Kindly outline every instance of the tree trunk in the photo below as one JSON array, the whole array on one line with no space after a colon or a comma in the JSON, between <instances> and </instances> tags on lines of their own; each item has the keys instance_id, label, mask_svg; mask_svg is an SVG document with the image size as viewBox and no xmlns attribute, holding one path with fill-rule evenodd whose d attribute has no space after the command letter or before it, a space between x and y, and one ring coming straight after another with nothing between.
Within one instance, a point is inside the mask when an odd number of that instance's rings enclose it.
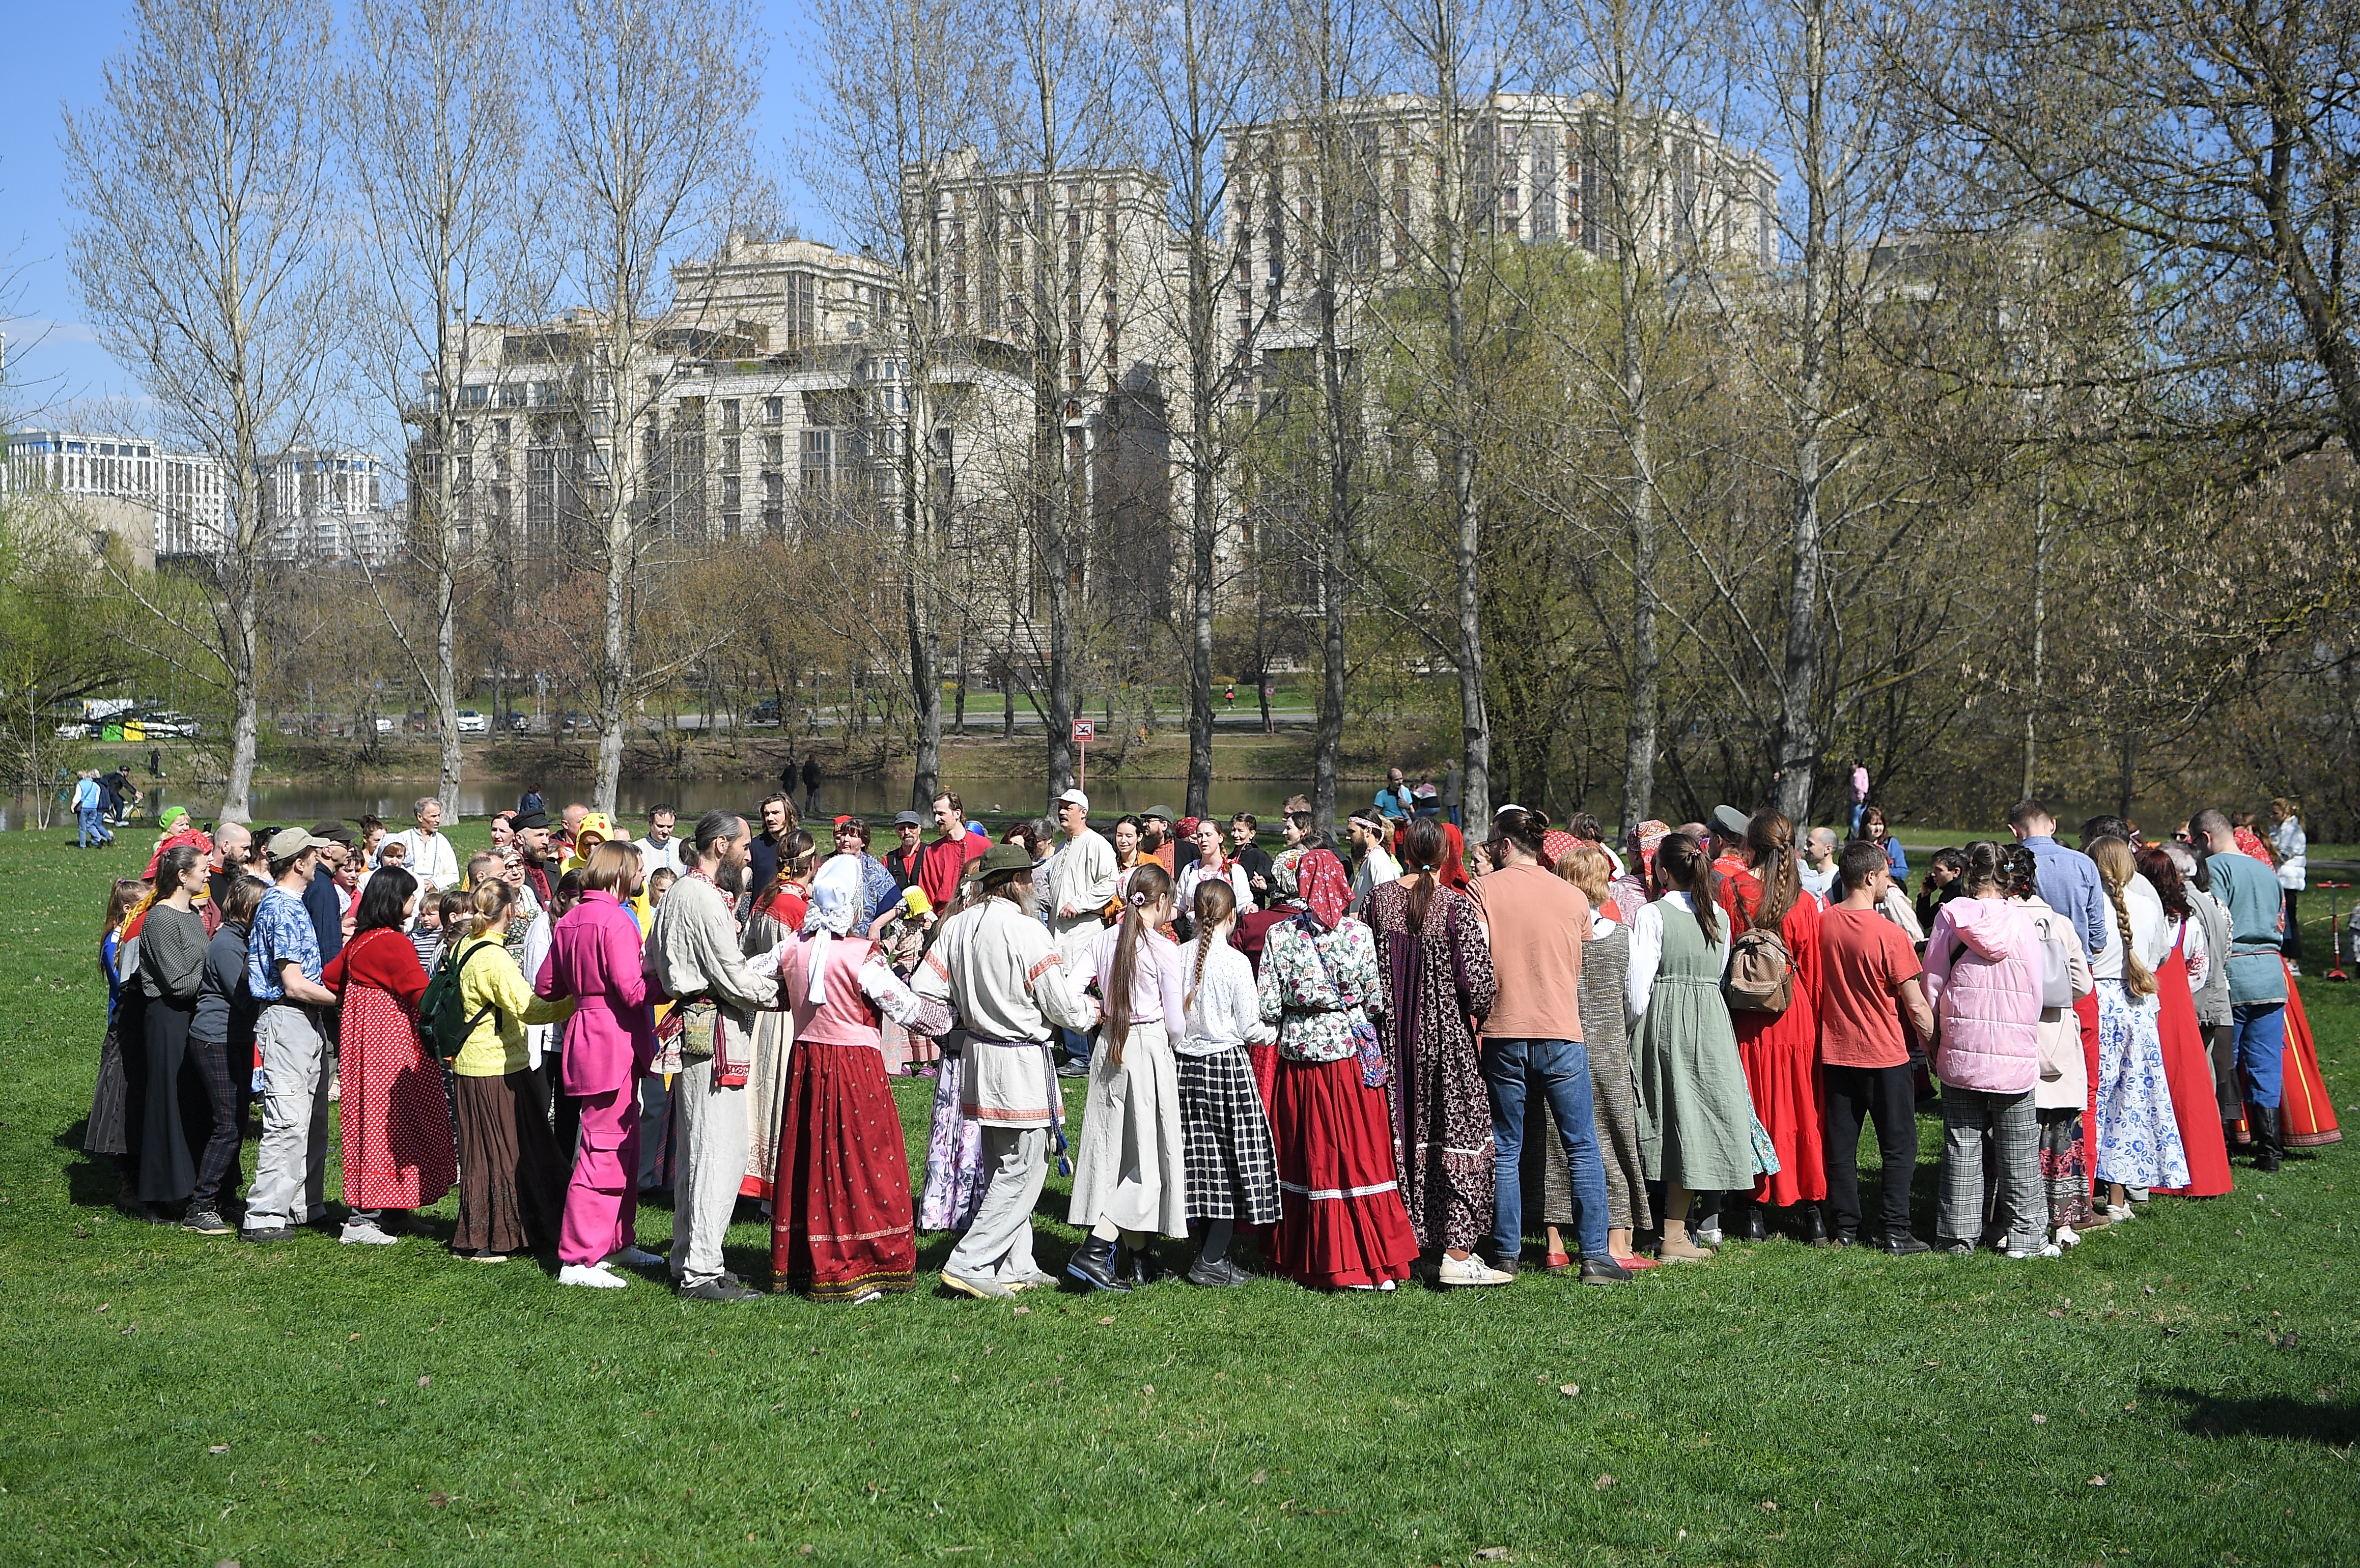
<instances>
[{"instance_id":1,"label":"tree trunk","mask_svg":"<svg viewBox=\"0 0 2360 1568\"><path fill-rule=\"evenodd\" d=\"M1824 119L1828 85L1824 20L1819 0L1813 0L1805 16L1806 107L1802 169L1808 202L1800 325L1799 437L1796 449L1786 647L1780 677L1779 808L1795 823L1807 822L1819 741L1813 713L1818 665L1817 615L1822 550L1820 492L1824 480L1825 324L1820 314L1837 280L1830 278L1827 149Z\"/></svg>"},{"instance_id":2,"label":"tree trunk","mask_svg":"<svg viewBox=\"0 0 2360 1568\"><path fill-rule=\"evenodd\" d=\"M232 742L221 818L225 822L250 822L250 790L257 753L258 729L258 693L254 661L257 620L254 590L246 586L232 590L230 609L235 626L235 638L246 650L243 661L229 671L232 709Z\"/></svg>"},{"instance_id":3,"label":"tree trunk","mask_svg":"<svg viewBox=\"0 0 2360 1568\"><path fill-rule=\"evenodd\" d=\"M910 648L912 683L916 701L915 749L912 809L923 812L938 791L942 730L942 696L940 689L939 651L921 591L914 580L904 580L904 604Z\"/></svg>"}]
</instances>

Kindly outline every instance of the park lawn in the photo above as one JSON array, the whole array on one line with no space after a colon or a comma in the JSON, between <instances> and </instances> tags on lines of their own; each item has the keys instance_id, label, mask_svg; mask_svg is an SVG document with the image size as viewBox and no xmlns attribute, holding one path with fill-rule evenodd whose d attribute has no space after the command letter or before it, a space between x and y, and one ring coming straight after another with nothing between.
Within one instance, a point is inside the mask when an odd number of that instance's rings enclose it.
<instances>
[{"instance_id":1,"label":"park lawn","mask_svg":"<svg viewBox=\"0 0 2360 1568\"><path fill-rule=\"evenodd\" d=\"M0 837L10 942L0 960L0 1042L14 1091L0 1128L0 1560L103 1563L993 1562L1161 1563L2330 1563L2360 1559L2354 1240L2360 1160L2339 1145L2204 1204L2168 1201L2054 1263L1822 1252L1781 1240L1602 1291L1532 1271L1505 1290L1319 1296L1274 1281L1221 1293L1170 1283L1126 1299L1031 1295L1017 1307L919 1293L859 1309L775 1298L733 1309L685 1305L646 1281L617 1293L560 1290L534 1262L475 1267L415 1236L392 1248L340 1248L328 1232L268 1249L129 1222L109 1207L114 1173L79 1152L104 1008L92 955L105 877L137 870L151 840L84 855L52 833ZM2329 1083L2360 1101L2360 996L2320 983L2309 992ZM1043 1203L1045 1260L1071 1243L1055 1178ZM759 1278L766 1236L747 1224L732 1233L736 1266ZM1918 1200L1930 1204L1939 1127L1922 1119ZM898 1090L921 1162L927 1083ZM661 1247L669 1215L647 1207L640 1236ZM938 1268L947 1244L927 1236L921 1264Z\"/></svg>"}]
</instances>

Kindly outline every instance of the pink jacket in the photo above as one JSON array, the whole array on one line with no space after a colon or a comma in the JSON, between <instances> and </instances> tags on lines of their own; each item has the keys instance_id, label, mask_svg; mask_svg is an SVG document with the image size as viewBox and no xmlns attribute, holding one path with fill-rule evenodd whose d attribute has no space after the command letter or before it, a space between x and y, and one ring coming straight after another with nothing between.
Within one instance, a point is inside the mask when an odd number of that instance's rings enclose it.
<instances>
[{"instance_id":1,"label":"pink jacket","mask_svg":"<svg viewBox=\"0 0 2360 1568\"><path fill-rule=\"evenodd\" d=\"M2041 972L2037 933L2024 910L2001 899L1958 898L1941 906L1925 952L1925 988L1938 1016L1939 1030L1935 1071L1944 1083L1994 1094L2016 1094L2033 1090L2038 1075Z\"/></svg>"},{"instance_id":2,"label":"pink jacket","mask_svg":"<svg viewBox=\"0 0 2360 1568\"><path fill-rule=\"evenodd\" d=\"M545 999L579 998L576 1008L564 1031L562 1091L574 1095L601 1094L626 1088L647 1070L656 1050L641 955L641 938L638 923L611 891L590 890L553 926L549 951L534 985L535 993Z\"/></svg>"}]
</instances>

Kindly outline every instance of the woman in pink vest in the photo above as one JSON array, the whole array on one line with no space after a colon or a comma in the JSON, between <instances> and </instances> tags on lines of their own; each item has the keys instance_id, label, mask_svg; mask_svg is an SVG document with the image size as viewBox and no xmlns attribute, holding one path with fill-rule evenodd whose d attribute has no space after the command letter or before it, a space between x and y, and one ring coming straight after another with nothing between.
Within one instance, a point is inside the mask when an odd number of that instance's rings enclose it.
<instances>
[{"instance_id":1,"label":"woman in pink vest","mask_svg":"<svg viewBox=\"0 0 2360 1568\"><path fill-rule=\"evenodd\" d=\"M1961 896L1941 906L1924 952L1925 989L1938 1017L1935 1072L1941 1081L1945 1134L1937 1247L1953 1253L1971 1254L1987 1234L2016 1258L2059 1256L2060 1248L2047 1239L2048 1205L2043 1195L2034 1091L2038 1075L2043 964L2037 931L2024 909L2005 899L2001 871L2002 845L1981 841L1967 846ZM1996 1169L1987 1181L1983 1153L1987 1132ZM1999 1201L1986 1225L1986 1186L1996 1188Z\"/></svg>"},{"instance_id":2,"label":"woman in pink vest","mask_svg":"<svg viewBox=\"0 0 2360 1568\"><path fill-rule=\"evenodd\" d=\"M628 1283L610 1263L647 1269L664 1259L634 1245L639 1135L636 1084L653 1059L655 1045L639 924L623 902L638 891L640 853L627 841L608 841L593 849L585 870L583 897L556 923L533 990L544 1000L578 999L565 1032L560 1090L574 1100L581 1119L559 1244L560 1284L613 1289Z\"/></svg>"},{"instance_id":3,"label":"woman in pink vest","mask_svg":"<svg viewBox=\"0 0 2360 1568\"><path fill-rule=\"evenodd\" d=\"M812 885L803 934L778 951L781 990L792 1011L792 1037L772 1191L772 1269L775 1283L821 1301L863 1302L912 1288L916 1251L904 1137L884 1069L881 1022L888 1016L915 1034L938 1039L952 1024L945 1004L921 1000L895 975L876 943L847 935L862 909L863 866L857 857L836 856L825 862Z\"/></svg>"}]
</instances>

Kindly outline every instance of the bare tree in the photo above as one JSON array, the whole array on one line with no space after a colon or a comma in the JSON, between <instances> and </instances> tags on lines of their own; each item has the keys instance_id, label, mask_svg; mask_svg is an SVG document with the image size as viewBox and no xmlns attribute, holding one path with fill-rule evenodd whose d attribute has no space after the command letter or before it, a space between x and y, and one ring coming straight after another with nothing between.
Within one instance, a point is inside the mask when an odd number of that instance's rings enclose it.
<instances>
[{"instance_id":1,"label":"bare tree","mask_svg":"<svg viewBox=\"0 0 2360 1568\"><path fill-rule=\"evenodd\" d=\"M938 789L942 731L941 638L956 500L950 452L939 450L938 434L952 413L949 377L957 352L957 323L949 314L945 266L966 243L967 214L950 212L945 186L978 170L974 150L997 76L977 65L985 20L970 0L824 0L819 10L825 89L821 134L804 163L804 175L865 255L895 274L878 352L899 358L899 378L883 393L891 406L870 410L888 439L881 501L891 510L900 538L890 558L901 586L903 649L917 731L912 806L923 811Z\"/></svg>"},{"instance_id":2,"label":"bare tree","mask_svg":"<svg viewBox=\"0 0 2360 1568\"><path fill-rule=\"evenodd\" d=\"M1172 7L1140 7L1126 17L1132 75L1154 107L1146 161L1169 181L1168 204L1181 270L1180 287L1163 295L1161 329L1176 343L1182 362L1185 416L1177 431L1187 491L1189 747L1185 811L1193 816L1207 812L1213 761L1213 635L1216 604L1221 589L1217 555L1232 449L1232 422L1224 413L1250 368L1244 351L1247 332L1223 330L1224 295L1244 248L1227 234L1229 164L1222 155L1224 126L1251 116L1269 76L1265 52L1275 42L1262 8L1238 0L1177 0Z\"/></svg>"},{"instance_id":3,"label":"bare tree","mask_svg":"<svg viewBox=\"0 0 2360 1568\"><path fill-rule=\"evenodd\" d=\"M650 505L650 472L640 459L648 419L661 401L661 376L645 370L671 264L719 239L750 191L746 150L756 91L756 49L741 17L707 0L552 0L543 17L556 213L564 278L586 306L581 392L589 467L582 484L591 552L605 579L598 642L585 672L595 695L599 738L593 803L613 811L624 750L627 706L650 678L636 660L637 617L649 545L662 519Z\"/></svg>"},{"instance_id":4,"label":"bare tree","mask_svg":"<svg viewBox=\"0 0 2360 1568\"><path fill-rule=\"evenodd\" d=\"M62 145L82 220L73 230L70 262L101 343L130 367L160 407L167 425L218 464L224 505L223 537L209 561L211 583L193 615L117 569L124 589L201 650L191 672L224 692L232 720L223 819L246 821L257 739L257 637L259 602L268 593L275 543L264 496L273 459L308 434L332 377L341 332L331 191L322 160L322 61L332 46L329 10L315 0L138 0L132 41L107 63L103 103L65 115Z\"/></svg>"},{"instance_id":5,"label":"bare tree","mask_svg":"<svg viewBox=\"0 0 2360 1568\"><path fill-rule=\"evenodd\" d=\"M432 705L441 749L440 793L446 814L455 816L464 759L457 725L456 636L461 573L470 546L457 477L463 385L476 355L468 323L538 309L525 267L536 248L523 179L530 136L521 101L525 63L513 0L355 0L350 60L336 95L347 165L366 227L361 274L361 344L399 421L418 426L420 459L410 474L410 560L421 573L428 626L415 637L388 611L404 656Z\"/></svg>"}]
</instances>

